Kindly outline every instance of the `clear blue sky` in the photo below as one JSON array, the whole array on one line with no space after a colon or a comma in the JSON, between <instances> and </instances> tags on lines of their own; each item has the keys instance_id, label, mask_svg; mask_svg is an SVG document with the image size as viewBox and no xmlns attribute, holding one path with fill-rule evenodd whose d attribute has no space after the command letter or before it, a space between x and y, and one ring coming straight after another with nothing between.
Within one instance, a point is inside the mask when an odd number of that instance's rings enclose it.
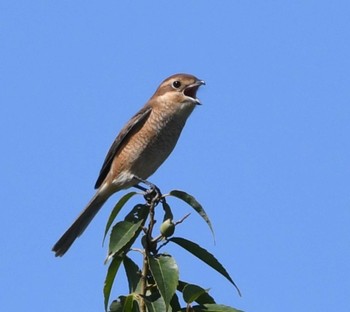
<instances>
[{"instance_id":1,"label":"clear blue sky","mask_svg":"<svg viewBox=\"0 0 350 312\"><path fill-rule=\"evenodd\" d=\"M192 73L208 82L198 93L203 104L193 113L173 154L150 180L166 192L172 189L183 189L194 195L206 208L216 231L216 246L204 222L195 213L177 230L177 234L192 239L215 254L225 266L241 289L244 296L240 299L227 281L189 255L176 248L168 248L178 261L182 278L210 289L217 301L247 311L349 311L350 299L350 1L58 1L5 1L0 4L0 120L1 150L0 305L2 311L103 311L102 287L107 267L102 264L107 251L101 245L104 227L111 208L121 194L115 195L65 257L57 259L50 250L53 244L74 219L94 193L93 186L108 148L123 125L149 98L163 79L176 72ZM177 201L172 201L177 219L191 210ZM128 291L122 278L113 291L113 297Z\"/></svg>"}]
</instances>

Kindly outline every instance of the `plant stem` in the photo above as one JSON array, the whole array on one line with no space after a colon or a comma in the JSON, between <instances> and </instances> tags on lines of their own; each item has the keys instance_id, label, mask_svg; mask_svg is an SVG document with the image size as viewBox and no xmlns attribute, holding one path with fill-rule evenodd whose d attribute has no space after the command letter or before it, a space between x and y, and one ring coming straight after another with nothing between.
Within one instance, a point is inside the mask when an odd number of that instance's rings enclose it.
<instances>
[{"instance_id":1,"label":"plant stem","mask_svg":"<svg viewBox=\"0 0 350 312\"><path fill-rule=\"evenodd\" d=\"M147 200L149 207L150 211L149 216L149 223L148 227L146 231L146 243L144 247L143 256L142 280L142 287L141 293L142 299L140 307L141 312L147 312L146 308L145 299L148 285L147 283L147 279L149 272L149 265L148 258L149 254L153 251L152 236L153 228L156 221L155 221L154 217L155 213L154 214L155 206L159 203L160 197L160 193L157 189L154 196Z\"/></svg>"},{"instance_id":2,"label":"plant stem","mask_svg":"<svg viewBox=\"0 0 350 312\"><path fill-rule=\"evenodd\" d=\"M143 259L142 278L142 288L141 292L142 298L140 307L141 311L142 312L146 312L146 308L145 299L147 288L147 279L149 266L148 262L147 251L146 249L145 252L143 254Z\"/></svg>"}]
</instances>

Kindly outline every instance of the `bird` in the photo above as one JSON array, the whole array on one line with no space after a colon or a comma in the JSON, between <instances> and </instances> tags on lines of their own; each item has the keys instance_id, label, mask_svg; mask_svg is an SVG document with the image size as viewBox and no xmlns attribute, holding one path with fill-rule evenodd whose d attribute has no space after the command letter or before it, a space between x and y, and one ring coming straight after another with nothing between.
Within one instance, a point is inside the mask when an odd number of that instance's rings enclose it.
<instances>
[{"instance_id":1,"label":"bird","mask_svg":"<svg viewBox=\"0 0 350 312\"><path fill-rule=\"evenodd\" d=\"M77 218L56 243L52 249L56 257L64 255L75 241L84 231L110 196L121 190L133 187L138 187L141 182L151 185L147 180L162 164L172 152L176 144L188 118L196 106L201 104L196 94L200 86L205 85L204 81L190 74L179 73L166 78L159 86L153 95L139 111L126 123L112 144L106 156L95 185L96 193Z\"/></svg>"}]
</instances>

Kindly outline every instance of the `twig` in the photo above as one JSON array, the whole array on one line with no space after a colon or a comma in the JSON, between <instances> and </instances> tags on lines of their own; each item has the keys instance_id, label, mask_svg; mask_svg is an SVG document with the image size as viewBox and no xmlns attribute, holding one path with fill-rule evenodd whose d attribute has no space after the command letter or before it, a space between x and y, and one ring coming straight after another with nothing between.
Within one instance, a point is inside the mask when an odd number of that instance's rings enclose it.
<instances>
[{"instance_id":1,"label":"twig","mask_svg":"<svg viewBox=\"0 0 350 312\"><path fill-rule=\"evenodd\" d=\"M183 222L186 218L190 216L191 213L189 213L186 215L181 219L176 222L175 221L175 226Z\"/></svg>"},{"instance_id":2,"label":"twig","mask_svg":"<svg viewBox=\"0 0 350 312\"><path fill-rule=\"evenodd\" d=\"M142 280L141 293L142 300L140 306L141 312L146 312L145 298L147 290L147 279L149 272L149 266L148 257L151 251L152 253L156 247L155 243L152 243L152 234L155 222L157 221L154 219L155 213L155 208L161 200L161 194L159 188L153 185L153 186L150 190L146 191L144 196L146 201L149 206L149 223L148 228L144 229L145 235L145 240L143 256Z\"/></svg>"},{"instance_id":3,"label":"twig","mask_svg":"<svg viewBox=\"0 0 350 312\"><path fill-rule=\"evenodd\" d=\"M143 253L143 260L142 277L142 284L141 289L142 287L141 294L141 301L140 306L141 312L146 312L146 308L145 299L147 288L147 279L149 266L148 263L147 251Z\"/></svg>"}]
</instances>

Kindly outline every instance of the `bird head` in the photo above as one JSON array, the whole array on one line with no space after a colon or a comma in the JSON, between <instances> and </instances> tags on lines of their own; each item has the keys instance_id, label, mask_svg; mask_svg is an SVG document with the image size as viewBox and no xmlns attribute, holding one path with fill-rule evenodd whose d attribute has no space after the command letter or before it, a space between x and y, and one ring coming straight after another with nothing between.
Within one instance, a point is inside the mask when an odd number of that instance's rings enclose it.
<instances>
[{"instance_id":1,"label":"bird head","mask_svg":"<svg viewBox=\"0 0 350 312\"><path fill-rule=\"evenodd\" d=\"M197 92L200 86L206 83L192 75L188 74L175 74L165 79L160 85L153 96L152 99L156 98L164 100L164 102L169 102L183 104L188 104L193 106L201 104L199 99L197 97Z\"/></svg>"}]
</instances>

